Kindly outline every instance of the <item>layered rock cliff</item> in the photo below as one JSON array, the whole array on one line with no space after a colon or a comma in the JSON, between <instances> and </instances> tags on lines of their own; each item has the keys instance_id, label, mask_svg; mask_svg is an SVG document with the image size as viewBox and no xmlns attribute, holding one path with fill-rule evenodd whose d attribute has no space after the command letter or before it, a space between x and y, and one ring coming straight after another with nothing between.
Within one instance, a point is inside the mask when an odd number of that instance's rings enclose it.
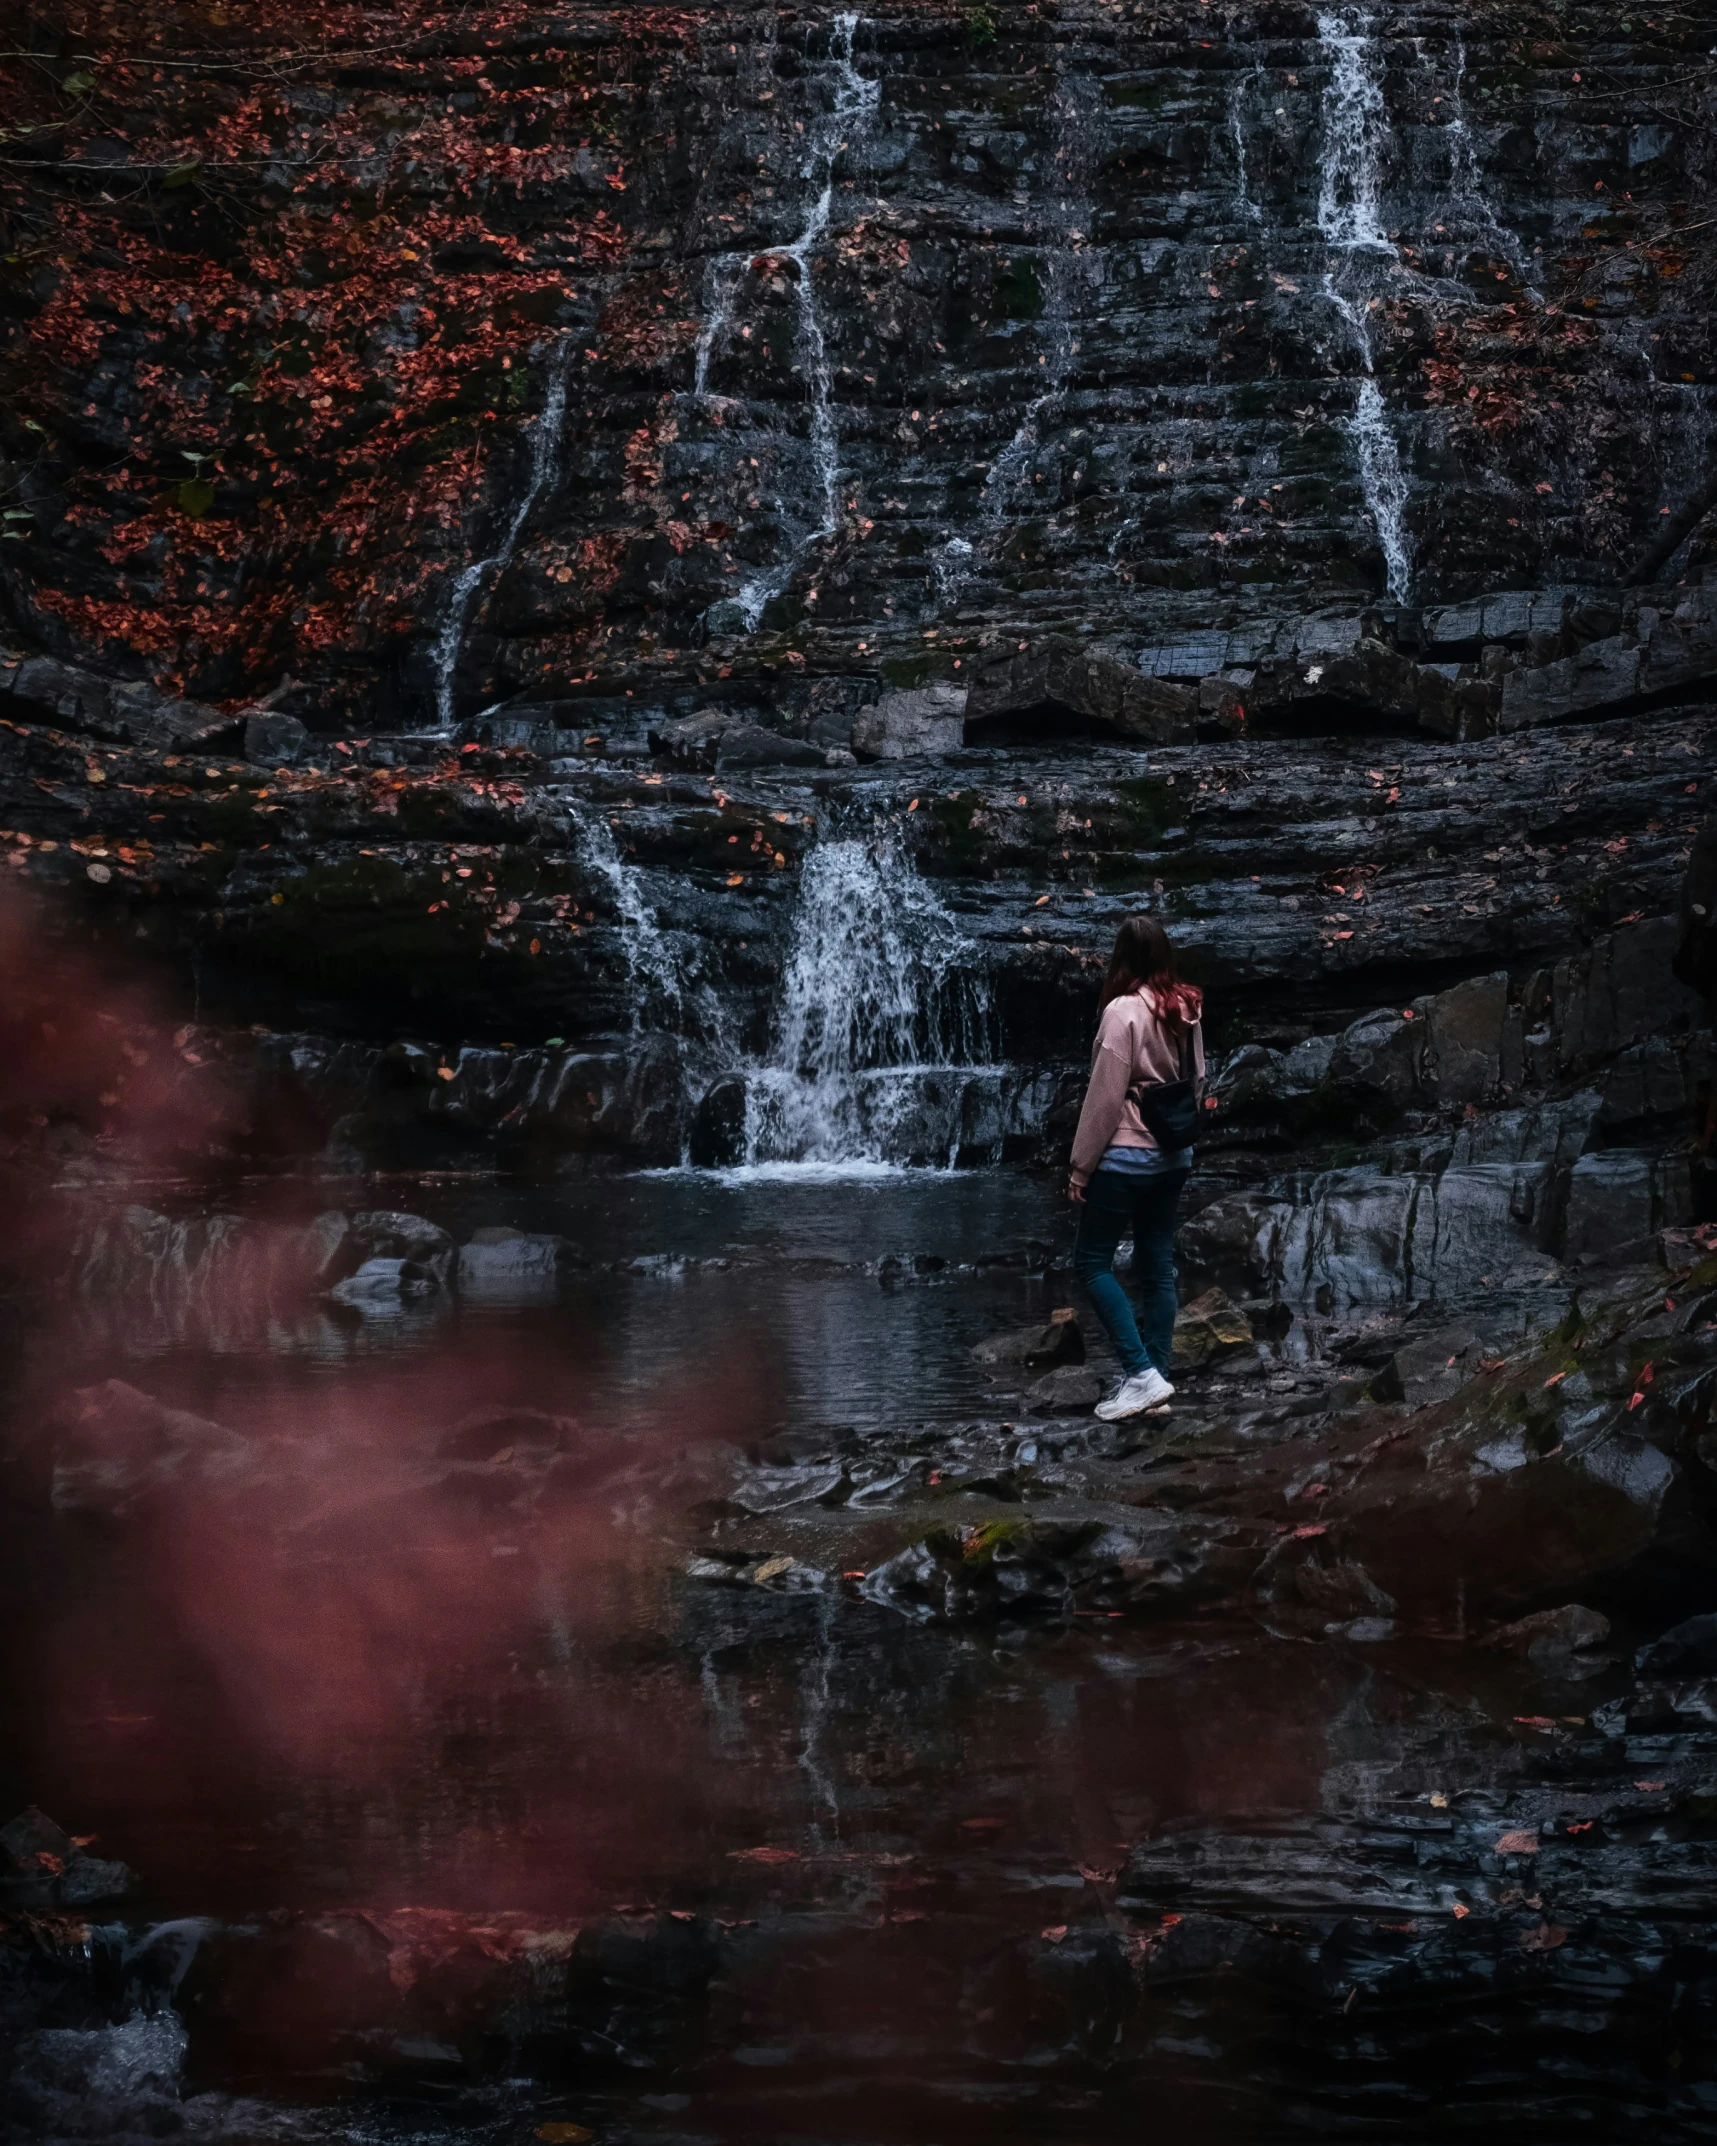
<instances>
[{"instance_id":1,"label":"layered rock cliff","mask_svg":"<svg viewBox=\"0 0 1717 2146\"><path fill-rule=\"evenodd\" d=\"M79 930L193 976L213 1041L257 1076L257 1140L357 1164L457 1151L510 1160L595 1147L651 1159L1052 1154L1078 1074L1096 964L1118 916L1143 900L1172 921L1230 1056L1196 1231L1210 1268L1268 1285L1439 1289L1686 1222L1703 1196L1686 1132L1707 1074L1699 1001L1672 977L1676 894L1705 808L1717 602L1710 588L1710 60L1694 13L1627 22L1582 6L1173 7L418 11L391 19L180 16L56 19L11 77L6 725L0 743L16 879L61 891ZM1325 1252L1357 1196L1367 1252Z\"/></svg>"}]
</instances>

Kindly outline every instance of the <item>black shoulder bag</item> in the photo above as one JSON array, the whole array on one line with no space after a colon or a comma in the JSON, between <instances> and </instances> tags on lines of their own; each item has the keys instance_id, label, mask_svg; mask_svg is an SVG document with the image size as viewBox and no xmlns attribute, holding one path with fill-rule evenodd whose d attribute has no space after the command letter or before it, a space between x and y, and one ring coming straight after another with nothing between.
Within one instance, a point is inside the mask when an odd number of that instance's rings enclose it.
<instances>
[{"instance_id":1,"label":"black shoulder bag","mask_svg":"<svg viewBox=\"0 0 1717 2146\"><path fill-rule=\"evenodd\" d=\"M1164 1154L1193 1147L1198 1132L1199 1104L1197 1084L1192 1075L1192 1029L1189 1023L1182 1027L1180 1047L1180 1078L1166 1082L1135 1082L1129 1087L1128 1098Z\"/></svg>"}]
</instances>

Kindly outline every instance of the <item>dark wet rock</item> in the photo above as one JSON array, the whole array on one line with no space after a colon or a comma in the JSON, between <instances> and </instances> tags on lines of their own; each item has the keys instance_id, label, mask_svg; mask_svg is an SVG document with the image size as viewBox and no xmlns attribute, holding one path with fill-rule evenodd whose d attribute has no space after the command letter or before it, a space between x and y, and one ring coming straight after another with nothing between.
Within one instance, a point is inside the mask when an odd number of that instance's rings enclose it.
<instances>
[{"instance_id":1,"label":"dark wet rock","mask_svg":"<svg viewBox=\"0 0 1717 2146\"><path fill-rule=\"evenodd\" d=\"M1085 1357L1084 1336L1076 1313L1071 1308L1053 1312L1048 1326L1022 1329L988 1338L974 1346L971 1353L976 1362L1001 1366L1018 1366L1026 1370L1041 1372L1072 1364L1083 1364Z\"/></svg>"},{"instance_id":2,"label":"dark wet rock","mask_svg":"<svg viewBox=\"0 0 1717 2146\"><path fill-rule=\"evenodd\" d=\"M1717 1673L1717 1613L1702 1613L1684 1621L1638 1651L1634 1663L1641 1674L1656 1677L1671 1677Z\"/></svg>"},{"instance_id":3,"label":"dark wet rock","mask_svg":"<svg viewBox=\"0 0 1717 2146\"><path fill-rule=\"evenodd\" d=\"M1174 1351L1176 1367L1199 1368L1254 1346L1254 1335L1250 1319L1218 1288L1209 1289L1179 1309L1174 1326Z\"/></svg>"},{"instance_id":4,"label":"dark wet rock","mask_svg":"<svg viewBox=\"0 0 1717 2146\"><path fill-rule=\"evenodd\" d=\"M963 744L968 694L963 687L941 685L885 691L853 719L850 741L856 753L873 759L896 760L957 752Z\"/></svg>"},{"instance_id":5,"label":"dark wet rock","mask_svg":"<svg viewBox=\"0 0 1717 2146\"><path fill-rule=\"evenodd\" d=\"M305 725L294 716L282 713L259 711L245 719L243 734L243 751L246 759L265 767L303 765L311 756L313 741Z\"/></svg>"},{"instance_id":6,"label":"dark wet rock","mask_svg":"<svg viewBox=\"0 0 1717 2146\"><path fill-rule=\"evenodd\" d=\"M406 1213L373 1211L351 1216L349 1242L371 1259L411 1260L438 1277L444 1274L456 1249L448 1232L422 1217Z\"/></svg>"},{"instance_id":7,"label":"dark wet rock","mask_svg":"<svg viewBox=\"0 0 1717 2146\"><path fill-rule=\"evenodd\" d=\"M71 1836L33 1805L0 1828L0 1905L77 1909L117 1899L135 1886L135 1876L123 1862L88 1854L88 1844Z\"/></svg>"},{"instance_id":8,"label":"dark wet rock","mask_svg":"<svg viewBox=\"0 0 1717 2146\"><path fill-rule=\"evenodd\" d=\"M1680 893L1674 970L1678 980L1701 996L1709 1010L1717 1015L1717 818L1707 816L1699 826Z\"/></svg>"},{"instance_id":9,"label":"dark wet rock","mask_svg":"<svg viewBox=\"0 0 1717 2146\"><path fill-rule=\"evenodd\" d=\"M331 1301L363 1314L396 1315L403 1304L430 1297L436 1293L436 1278L431 1269L409 1258L371 1257L327 1292Z\"/></svg>"},{"instance_id":10,"label":"dark wet rock","mask_svg":"<svg viewBox=\"0 0 1717 2146\"><path fill-rule=\"evenodd\" d=\"M964 706L965 735L970 743L1005 736L1028 737L1041 741L1105 734L1151 744L1170 744L1191 738L1199 709L1195 694L1145 675L1134 666L1060 636L1048 636L999 657L974 674Z\"/></svg>"},{"instance_id":11,"label":"dark wet rock","mask_svg":"<svg viewBox=\"0 0 1717 2146\"><path fill-rule=\"evenodd\" d=\"M109 1380L98 1386L72 1391L57 1409L51 1430L52 1504L57 1511L99 1514L117 1520L131 1517L174 1494L228 1491L248 1484L258 1473L258 1455L252 1440L217 1423L166 1405L120 1380Z\"/></svg>"},{"instance_id":12,"label":"dark wet rock","mask_svg":"<svg viewBox=\"0 0 1717 2146\"><path fill-rule=\"evenodd\" d=\"M188 2047L186 2028L172 2010L137 2014L119 2024L86 2028L44 2028L25 2036L18 2045L9 2087L10 2113L31 2135L76 2137L157 2136L179 2132L185 2123L180 2104L181 2079Z\"/></svg>"},{"instance_id":13,"label":"dark wet rock","mask_svg":"<svg viewBox=\"0 0 1717 2146\"><path fill-rule=\"evenodd\" d=\"M825 749L804 740L791 737L755 724L735 723L721 730L714 765L722 773L774 766L802 767L823 766L826 760Z\"/></svg>"},{"instance_id":14,"label":"dark wet rock","mask_svg":"<svg viewBox=\"0 0 1717 2146\"><path fill-rule=\"evenodd\" d=\"M702 1095L693 1118L688 1140L688 1158L696 1168L729 1168L741 1160L744 1150L746 1114L746 1090L742 1080L730 1079L716 1082Z\"/></svg>"},{"instance_id":15,"label":"dark wet rock","mask_svg":"<svg viewBox=\"0 0 1717 2146\"><path fill-rule=\"evenodd\" d=\"M561 1262L567 1248L564 1239L554 1234L531 1234L502 1225L476 1231L459 1250L453 1276L460 1296L473 1300L519 1304L551 1300L558 1290Z\"/></svg>"},{"instance_id":16,"label":"dark wet rock","mask_svg":"<svg viewBox=\"0 0 1717 2146\"><path fill-rule=\"evenodd\" d=\"M1533 1661L1555 1661L1601 1644L1610 1636L1610 1620L1601 1613L1572 1603L1556 1609L1541 1611L1497 1629L1484 1642L1493 1651L1523 1655Z\"/></svg>"},{"instance_id":17,"label":"dark wet rock","mask_svg":"<svg viewBox=\"0 0 1717 2146\"><path fill-rule=\"evenodd\" d=\"M1031 1409L1053 1415L1088 1413L1103 1396L1108 1383L1099 1369L1080 1362L1066 1363L1039 1378L1027 1389L1026 1402Z\"/></svg>"}]
</instances>

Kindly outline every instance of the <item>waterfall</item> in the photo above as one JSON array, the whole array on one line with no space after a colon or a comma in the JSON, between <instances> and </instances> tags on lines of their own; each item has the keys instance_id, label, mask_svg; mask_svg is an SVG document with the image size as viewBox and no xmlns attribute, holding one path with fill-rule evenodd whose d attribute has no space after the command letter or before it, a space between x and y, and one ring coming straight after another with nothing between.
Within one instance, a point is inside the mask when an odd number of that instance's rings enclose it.
<instances>
[{"instance_id":1,"label":"waterfall","mask_svg":"<svg viewBox=\"0 0 1717 2146\"><path fill-rule=\"evenodd\" d=\"M835 167L840 155L863 143L880 106L880 84L859 74L853 54L860 16L848 11L832 19L830 60L831 90L829 109L809 130L800 174L812 190L802 225L790 243L761 250L793 265L798 358L808 397L808 447L812 473L808 507L815 520L782 512L789 534L788 556L745 581L732 600L747 634L755 631L769 602L785 588L808 546L834 535L840 520L839 434L832 403L832 372L813 272L813 257L829 230L832 217ZM750 256L726 254L711 263L706 284L706 322L699 339L694 382L696 394L706 394L710 363L732 323Z\"/></svg>"},{"instance_id":2,"label":"waterfall","mask_svg":"<svg viewBox=\"0 0 1717 2146\"><path fill-rule=\"evenodd\" d=\"M890 1165L912 1160L953 1161L962 1143L970 1091L997 1083L995 1022L987 982L973 964L971 946L930 888L891 843L853 838L822 843L806 861L768 1061L746 1069L745 1157L748 1164Z\"/></svg>"},{"instance_id":3,"label":"waterfall","mask_svg":"<svg viewBox=\"0 0 1717 2146\"><path fill-rule=\"evenodd\" d=\"M563 342L549 361L543 405L532 435L527 484L508 522L497 550L487 556L467 563L453 579L447 607L435 641L437 721L443 732L453 728L456 679L472 604L484 581L510 563L528 518L556 472L563 432L571 345Z\"/></svg>"},{"instance_id":4,"label":"waterfall","mask_svg":"<svg viewBox=\"0 0 1717 2146\"><path fill-rule=\"evenodd\" d=\"M1404 603L1411 591L1412 559L1405 521L1408 487L1377 377L1369 313L1380 301L1364 257L1381 254L1392 271L1396 255L1380 221L1383 155L1390 134L1384 97L1382 54L1368 19L1324 11L1317 18L1319 36L1332 61L1322 107L1323 143L1317 224L1333 255L1323 274L1324 291L1345 326L1364 371L1349 425L1365 503L1384 554L1389 595ZM1342 287L1344 274L1357 284L1357 298Z\"/></svg>"},{"instance_id":5,"label":"waterfall","mask_svg":"<svg viewBox=\"0 0 1717 2146\"><path fill-rule=\"evenodd\" d=\"M589 871L606 887L619 917L621 940L634 993L631 1024L635 1033L646 1024L681 1026L685 1011L685 961L670 947L644 891L640 869L621 859L608 819L598 811L573 815L579 849Z\"/></svg>"}]
</instances>

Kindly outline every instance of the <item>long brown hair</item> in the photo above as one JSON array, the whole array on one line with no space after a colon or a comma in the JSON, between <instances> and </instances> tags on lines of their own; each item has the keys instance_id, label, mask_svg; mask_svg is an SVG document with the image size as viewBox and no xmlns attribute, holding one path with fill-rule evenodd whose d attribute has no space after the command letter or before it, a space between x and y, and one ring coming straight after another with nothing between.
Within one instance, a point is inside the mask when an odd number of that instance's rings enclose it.
<instances>
[{"instance_id":1,"label":"long brown hair","mask_svg":"<svg viewBox=\"0 0 1717 2146\"><path fill-rule=\"evenodd\" d=\"M1106 1007L1113 999L1142 989L1149 990L1159 1016L1179 1029L1201 1020L1202 992L1181 979L1172 945L1162 924L1153 916L1143 912L1130 915L1120 925L1104 982L1100 1005Z\"/></svg>"}]
</instances>

